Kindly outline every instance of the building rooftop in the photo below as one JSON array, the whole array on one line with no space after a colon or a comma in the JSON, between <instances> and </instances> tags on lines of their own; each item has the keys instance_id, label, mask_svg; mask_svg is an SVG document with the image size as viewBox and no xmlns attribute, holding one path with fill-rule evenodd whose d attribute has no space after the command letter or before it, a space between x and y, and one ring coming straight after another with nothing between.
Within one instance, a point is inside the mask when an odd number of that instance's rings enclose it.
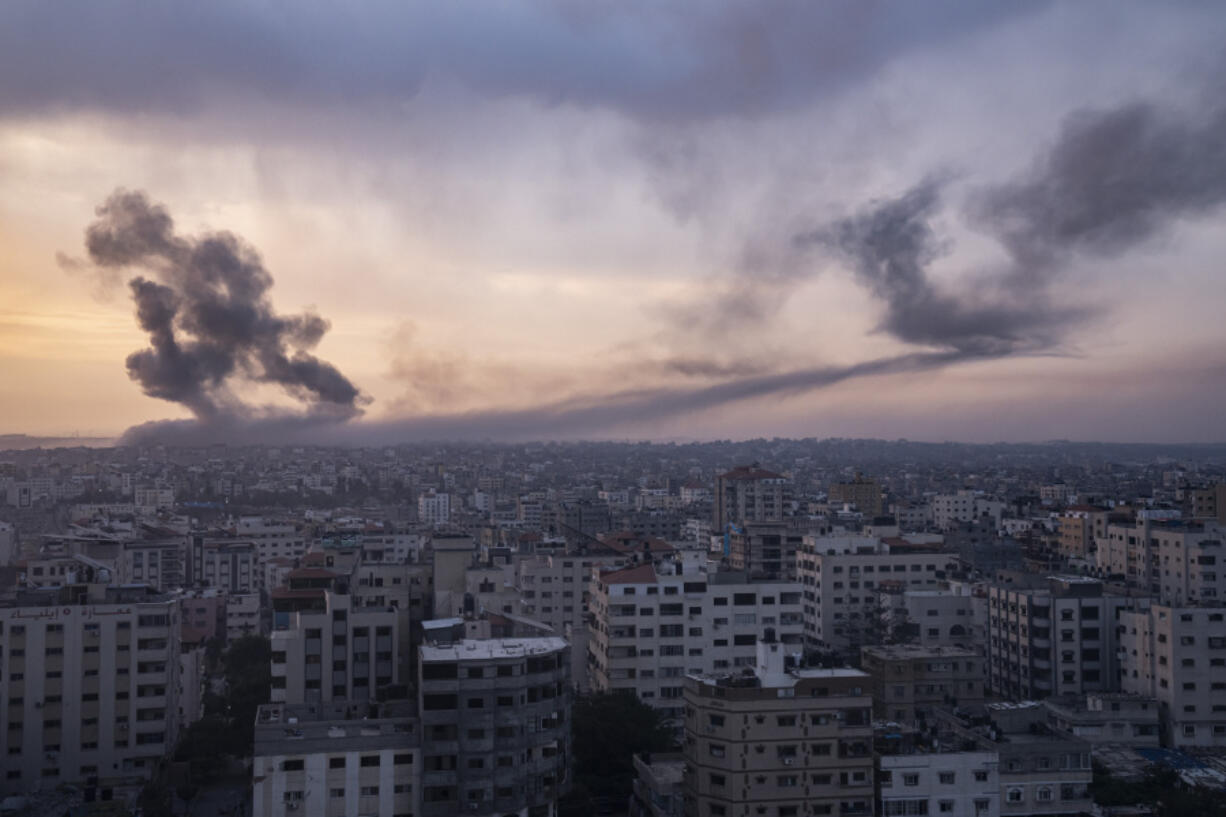
<instances>
[{"instance_id":1,"label":"building rooftop","mask_svg":"<svg viewBox=\"0 0 1226 817\"><path fill-rule=\"evenodd\" d=\"M421 658L422 662L437 661L464 661L505 659L540 655L568 648L568 643L565 639L554 637L538 638L476 639L465 639L447 646L437 645L424 645L420 647Z\"/></svg>"},{"instance_id":2,"label":"building rooftop","mask_svg":"<svg viewBox=\"0 0 1226 817\"><path fill-rule=\"evenodd\" d=\"M755 464L753 465L746 465L737 467L723 474L718 477L725 480L747 480L770 479L784 479L783 475L764 469Z\"/></svg>"},{"instance_id":3,"label":"building rooftop","mask_svg":"<svg viewBox=\"0 0 1226 817\"><path fill-rule=\"evenodd\" d=\"M887 660L903 660L933 658L979 658L980 654L977 650L954 646L929 646L905 644L897 645L869 646L862 647L862 653L877 656Z\"/></svg>"},{"instance_id":4,"label":"building rooftop","mask_svg":"<svg viewBox=\"0 0 1226 817\"><path fill-rule=\"evenodd\" d=\"M255 755L309 754L360 749L373 750L392 748L410 748L415 744L416 723L416 703L409 699L378 704L346 702L332 704L322 703L294 705L275 703L261 705L257 710L255 734Z\"/></svg>"},{"instance_id":5,"label":"building rooftop","mask_svg":"<svg viewBox=\"0 0 1226 817\"><path fill-rule=\"evenodd\" d=\"M600 574L600 581L606 584L651 584L656 582L658 578L654 565L650 564L642 564Z\"/></svg>"}]
</instances>

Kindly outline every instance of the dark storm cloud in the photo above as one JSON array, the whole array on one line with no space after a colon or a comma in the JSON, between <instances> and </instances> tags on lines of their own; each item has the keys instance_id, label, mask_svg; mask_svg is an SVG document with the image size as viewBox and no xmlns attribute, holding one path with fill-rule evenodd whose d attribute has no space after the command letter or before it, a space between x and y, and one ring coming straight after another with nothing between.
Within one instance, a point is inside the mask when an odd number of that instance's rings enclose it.
<instances>
[{"instance_id":1,"label":"dark storm cloud","mask_svg":"<svg viewBox=\"0 0 1226 817\"><path fill-rule=\"evenodd\" d=\"M126 361L129 375L148 395L186 406L204 424L250 419L261 411L244 403L229 387L242 380L276 384L300 402L312 419L346 419L358 415L363 399L355 386L330 364L309 353L328 330L328 322L312 313L286 317L275 313L267 294L274 281L255 251L232 234L222 232L193 237L177 236L169 213L142 193L117 190L96 210L98 219L87 228L85 242L90 262L103 271L139 270L149 275L136 275L129 283L141 328L149 334L150 347L131 354Z\"/></svg>"},{"instance_id":2,"label":"dark storm cloud","mask_svg":"<svg viewBox=\"0 0 1226 817\"><path fill-rule=\"evenodd\" d=\"M147 2L94 3L12 0L0 5L0 114L79 108L130 111L192 111L210 101L238 96L307 106L376 103L413 98L427 77L454 79L484 95L529 97L544 103L605 107L648 118L684 118L770 111L808 100L869 72L909 49L941 43L1035 10L1040 4L968 4L951 0L886 4L850 0L816 3L805 0L774 0L753 4L734 2L592 2L588 0L526 0L506 3L460 2L451 3L271 4L234 0L165 6Z\"/></svg>"}]
</instances>

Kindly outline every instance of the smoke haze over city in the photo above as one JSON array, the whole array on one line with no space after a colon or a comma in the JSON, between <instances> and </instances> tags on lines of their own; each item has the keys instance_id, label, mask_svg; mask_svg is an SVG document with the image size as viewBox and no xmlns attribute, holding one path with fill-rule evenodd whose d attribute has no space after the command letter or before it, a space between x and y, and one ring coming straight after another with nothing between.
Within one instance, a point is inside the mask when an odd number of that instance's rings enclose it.
<instances>
[{"instance_id":1,"label":"smoke haze over city","mask_svg":"<svg viewBox=\"0 0 1226 817\"><path fill-rule=\"evenodd\" d=\"M1214 3L867 4L858 2L674 3L369 4L350 14L312 2L287 10L226 1L172 13L137 4L55 6L22 0L0 9L0 379L0 432L182 442L375 444L418 439L702 439L792 436L992 440L1218 441L1226 383L1226 288L1221 285L1226 195L1226 17Z\"/></svg>"}]
</instances>

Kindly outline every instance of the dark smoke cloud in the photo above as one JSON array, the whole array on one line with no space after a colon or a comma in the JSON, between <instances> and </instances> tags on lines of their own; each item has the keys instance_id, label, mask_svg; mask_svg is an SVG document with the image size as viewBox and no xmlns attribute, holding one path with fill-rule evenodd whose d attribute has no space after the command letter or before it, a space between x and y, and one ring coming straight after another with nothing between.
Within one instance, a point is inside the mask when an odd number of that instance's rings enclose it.
<instances>
[{"instance_id":1,"label":"dark smoke cloud","mask_svg":"<svg viewBox=\"0 0 1226 817\"><path fill-rule=\"evenodd\" d=\"M1226 202L1226 107L1217 99L1210 108L1179 112L1143 102L1101 111L1079 111L1068 118L1057 141L1024 178L982 191L972 203L971 214L979 224L998 236L1015 260L1019 277L1039 280L1056 270L1074 252L1110 258L1155 236L1178 218L1201 215Z\"/></svg>"},{"instance_id":2,"label":"dark smoke cloud","mask_svg":"<svg viewBox=\"0 0 1226 817\"><path fill-rule=\"evenodd\" d=\"M849 366L815 367L744 378L703 387L644 389L573 398L522 410L472 412L353 423L323 427L297 420L259 419L231 424L224 431L185 421L155 422L129 429L124 444L203 445L221 440L236 444L261 443L321 443L355 445L378 445L405 440L444 440L477 439L521 440L608 435L622 429L628 433L646 424L745 400L768 396L786 397L828 387L857 378L929 371L969 359L962 352L924 352L874 360Z\"/></svg>"},{"instance_id":3,"label":"dark smoke cloud","mask_svg":"<svg viewBox=\"0 0 1226 817\"><path fill-rule=\"evenodd\" d=\"M129 355L126 370L148 395L186 406L206 427L251 420L270 411L246 404L230 387L240 381L276 384L304 406L299 421L342 420L358 416L366 399L335 367L311 354L330 324L315 313L287 316L275 314L267 293L274 281L256 252L233 234L222 232L193 237L176 236L172 218L163 206L152 203L144 193L117 190L96 211L98 219L87 228L85 242L90 262L102 271L141 270L129 283L141 328L149 334L150 346ZM282 413L274 413L280 423L288 418Z\"/></svg>"},{"instance_id":4,"label":"dark smoke cloud","mask_svg":"<svg viewBox=\"0 0 1226 817\"><path fill-rule=\"evenodd\" d=\"M1018 179L978 191L967 206L971 220L998 238L1012 259L1005 269L948 292L932 281L930 266L950 251L933 226L950 180L933 176L893 199L876 202L841 220L795 236L791 249L810 255L821 249L845 260L857 278L885 307L879 330L927 350L841 367L812 367L772 374L721 371L717 363L672 361L679 375L732 377L713 385L589 395L516 411L475 412L336 426L325 432L334 442L363 444L410 438L546 438L607 433L748 399L805 393L857 378L933 370L970 361L1059 352L1071 327L1095 313L1089 305L1055 305L1050 289L1077 257L1112 258L1163 232L1181 218L1203 216L1226 202L1226 118L1220 105L1189 113L1133 104L1115 109L1074 114L1048 150ZM193 377L164 379L164 387L184 401L215 393L207 385L226 381L225 357L217 362L196 349L182 350L173 332L166 334L167 317L183 314L184 288L138 280L140 317L152 340L152 362L190 358ZM164 246L169 226L145 206L132 216L131 241L112 242L104 231L97 239L101 258L175 257L173 252L140 248ZM795 286L819 270L816 265L765 273L770 297L755 300L749 317L764 320ZM233 439L320 438L318 430L277 420L249 421L228 430ZM201 427L176 423L133 430L132 440L170 435L186 442ZM285 334L312 342L326 325L303 319ZM753 278L739 281L751 293Z\"/></svg>"},{"instance_id":5,"label":"dark smoke cloud","mask_svg":"<svg viewBox=\"0 0 1226 817\"><path fill-rule=\"evenodd\" d=\"M1042 291L1005 286L1000 292L983 292L981 287L968 287L957 295L940 291L930 279L927 268L947 251L930 224L938 209L944 181L930 177L896 199L880 202L853 216L796 238L798 246L818 245L838 252L847 260L859 281L887 307L879 329L907 343L950 349L971 356L992 356L1047 350L1056 343L1064 326L1086 314L1084 308L1053 308Z\"/></svg>"}]
</instances>

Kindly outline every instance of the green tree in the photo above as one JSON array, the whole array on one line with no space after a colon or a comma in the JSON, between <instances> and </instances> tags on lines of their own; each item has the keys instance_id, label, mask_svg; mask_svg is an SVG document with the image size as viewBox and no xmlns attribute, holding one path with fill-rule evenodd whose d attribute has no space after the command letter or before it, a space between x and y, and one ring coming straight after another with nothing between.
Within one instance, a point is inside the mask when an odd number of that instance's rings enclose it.
<instances>
[{"instance_id":1,"label":"green tree","mask_svg":"<svg viewBox=\"0 0 1226 817\"><path fill-rule=\"evenodd\" d=\"M572 742L575 786L594 798L625 802L631 794L634 775L633 758L635 754L668 751L674 748L672 736L659 713L629 692L615 692L580 696L574 701L572 721Z\"/></svg>"},{"instance_id":2,"label":"green tree","mask_svg":"<svg viewBox=\"0 0 1226 817\"><path fill-rule=\"evenodd\" d=\"M222 657L226 687L226 717L245 749L238 754L247 754L251 749L254 737L254 723L258 707L269 701L271 689L271 645L269 639L263 636L251 635L233 641Z\"/></svg>"}]
</instances>

